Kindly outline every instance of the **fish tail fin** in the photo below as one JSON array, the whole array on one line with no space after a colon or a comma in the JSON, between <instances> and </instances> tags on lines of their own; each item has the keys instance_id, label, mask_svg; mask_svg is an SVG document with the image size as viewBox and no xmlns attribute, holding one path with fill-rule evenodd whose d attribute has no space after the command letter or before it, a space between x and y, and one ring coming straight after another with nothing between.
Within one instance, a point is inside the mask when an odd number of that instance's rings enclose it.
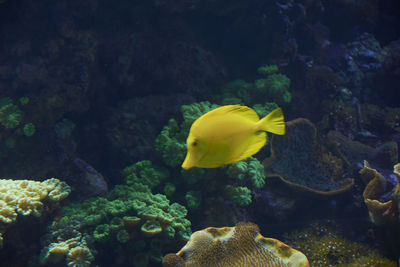
<instances>
[{"instance_id":1,"label":"fish tail fin","mask_svg":"<svg viewBox=\"0 0 400 267\"><path fill-rule=\"evenodd\" d=\"M285 127L284 116L281 108L277 108L271 112L266 116L259 121L257 126L258 130L267 131L276 134L280 135L284 135L285 133Z\"/></svg>"}]
</instances>

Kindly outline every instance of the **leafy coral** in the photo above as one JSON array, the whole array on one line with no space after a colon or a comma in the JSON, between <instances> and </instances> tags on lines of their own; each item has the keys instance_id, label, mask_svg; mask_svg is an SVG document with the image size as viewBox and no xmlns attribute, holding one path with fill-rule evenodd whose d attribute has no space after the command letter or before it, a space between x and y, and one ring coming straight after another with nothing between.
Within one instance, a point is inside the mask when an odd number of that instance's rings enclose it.
<instances>
[{"instance_id":1,"label":"leafy coral","mask_svg":"<svg viewBox=\"0 0 400 267\"><path fill-rule=\"evenodd\" d=\"M169 171L165 168L154 164L148 160L143 160L124 168L123 173L125 177L126 182L128 185L136 183L141 183L148 186L152 188L160 184L162 180L166 179L169 175Z\"/></svg>"},{"instance_id":2,"label":"leafy coral","mask_svg":"<svg viewBox=\"0 0 400 267\"><path fill-rule=\"evenodd\" d=\"M238 181L243 182L246 180L250 180L252 185L256 188L260 188L264 186L265 180L264 168L260 161L259 161L254 157L250 157L246 159L232 164L227 167L227 172L228 177L235 179Z\"/></svg>"},{"instance_id":3,"label":"leafy coral","mask_svg":"<svg viewBox=\"0 0 400 267\"><path fill-rule=\"evenodd\" d=\"M249 188L240 186L235 186L227 185L225 188L225 192L230 199L234 202L240 206L246 206L252 203L251 191Z\"/></svg>"},{"instance_id":4,"label":"leafy coral","mask_svg":"<svg viewBox=\"0 0 400 267\"><path fill-rule=\"evenodd\" d=\"M136 252L135 257L151 260L157 259L161 260L162 252L154 250L146 251L145 248L150 247L150 241L155 237L159 238L162 244L170 242L173 238L187 240L191 233L191 222L186 218L187 210L183 205L176 203L171 203L165 195L152 193L150 186L158 185L169 174L165 169L154 165L149 161L142 161L125 168L124 171L126 184L118 185L104 197L93 198L77 204L72 204L63 208L64 214L60 219L54 222L50 229L54 237L56 232L63 232L71 225L76 224L75 230L89 237L96 249L106 249L115 244L125 244L129 247L136 241L131 237L140 235L148 240L144 245L144 249ZM141 253L145 253L146 257L140 257ZM150 253L158 253L156 256Z\"/></svg>"},{"instance_id":5,"label":"leafy coral","mask_svg":"<svg viewBox=\"0 0 400 267\"><path fill-rule=\"evenodd\" d=\"M291 95L289 91L291 82L288 76L281 73L278 73L279 69L277 65L268 65L259 67L257 71L262 77L251 82L247 82L243 80L238 79L227 83L221 87L223 98L228 99L238 99L243 100L245 104L249 105L255 99L260 97L267 98L279 104L287 104L291 102Z\"/></svg>"}]
</instances>

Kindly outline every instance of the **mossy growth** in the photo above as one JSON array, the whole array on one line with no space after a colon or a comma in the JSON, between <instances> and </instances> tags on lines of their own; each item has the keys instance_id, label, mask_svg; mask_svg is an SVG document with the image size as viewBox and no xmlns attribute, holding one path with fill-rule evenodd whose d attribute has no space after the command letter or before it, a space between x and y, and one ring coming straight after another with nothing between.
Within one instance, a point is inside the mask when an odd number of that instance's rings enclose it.
<instances>
[{"instance_id":1,"label":"mossy growth","mask_svg":"<svg viewBox=\"0 0 400 267\"><path fill-rule=\"evenodd\" d=\"M348 266L367 266L375 267L386 266L384 267L398 266L395 262L383 257L380 253L369 246L369 245L349 240L345 238L329 227L316 223L315 223L310 226L300 231L296 231L289 234L285 234L283 242L300 251L306 255L312 267L313 266L333 266L337 267Z\"/></svg>"},{"instance_id":2,"label":"mossy growth","mask_svg":"<svg viewBox=\"0 0 400 267\"><path fill-rule=\"evenodd\" d=\"M266 177L264 173L264 168L260 161L254 157L250 157L246 159L232 164L231 164L226 167L227 171L226 172L228 177L235 179L237 183L243 184L247 183L245 181L250 181L254 188L261 188L264 186Z\"/></svg>"},{"instance_id":3,"label":"mossy growth","mask_svg":"<svg viewBox=\"0 0 400 267\"><path fill-rule=\"evenodd\" d=\"M227 185L225 188L225 193L228 198L232 201L240 206L246 206L250 204L251 204L252 200L251 191L249 188L241 186L235 186Z\"/></svg>"},{"instance_id":4,"label":"mossy growth","mask_svg":"<svg viewBox=\"0 0 400 267\"><path fill-rule=\"evenodd\" d=\"M29 97L25 96L23 97L22 97L19 99L20 103L22 106L28 104L29 102Z\"/></svg>"},{"instance_id":5,"label":"mossy growth","mask_svg":"<svg viewBox=\"0 0 400 267\"><path fill-rule=\"evenodd\" d=\"M291 95L289 91L291 81L285 74L279 73L279 69L277 65L266 65L258 68L257 71L262 77L251 82L247 82L240 79L234 80L225 84L221 88L222 94L222 98L226 102L238 101L243 101L245 105L250 105L254 101L260 98L269 99L279 104L287 104L291 102Z\"/></svg>"},{"instance_id":6,"label":"mossy growth","mask_svg":"<svg viewBox=\"0 0 400 267\"><path fill-rule=\"evenodd\" d=\"M34 134L36 131L35 125L32 123L28 123L24 125L23 130L23 131L25 135L26 136L30 137L30 136L34 135Z\"/></svg>"},{"instance_id":7,"label":"mossy growth","mask_svg":"<svg viewBox=\"0 0 400 267\"><path fill-rule=\"evenodd\" d=\"M202 198L201 193L202 192L198 191L191 190L186 193L185 198L187 206L190 209L195 209L200 207L201 206Z\"/></svg>"},{"instance_id":8,"label":"mossy growth","mask_svg":"<svg viewBox=\"0 0 400 267\"><path fill-rule=\"evenodd\" d=\"M173 183L167 182L166 184L165 182L164 188L163 190L165 195L168 197L168 196L172 196L175 192L176 191L176 187Z\"/></svg>"},{"instance_id":9,"label":"mossy growth","mask_svg":"<svg viewBox=\"0 0 400 267\"><path fill-rule=\"evenodd\" d=\"M20 123L22 119L24 114L21 109L17 106L13 104L13 102L10 98L6 97L0 99L0 124L4 126L4 127L8 129L17 127Z\"/></svg>"},{"instance_id":10,"label":"mossy growth","mask_svg":"<svg viewBox=\"0 0 400 267\"><path fill-rule=\"evenodd\" d=\"M130 185L136 183L141 183L148 186L152 188L160 184L162 180L163 180L169 177L169 171L165 168L154 164L148 160L143 160L124 168L123 173L125 177L126 184Z\"/></svg>"}]
</instances>

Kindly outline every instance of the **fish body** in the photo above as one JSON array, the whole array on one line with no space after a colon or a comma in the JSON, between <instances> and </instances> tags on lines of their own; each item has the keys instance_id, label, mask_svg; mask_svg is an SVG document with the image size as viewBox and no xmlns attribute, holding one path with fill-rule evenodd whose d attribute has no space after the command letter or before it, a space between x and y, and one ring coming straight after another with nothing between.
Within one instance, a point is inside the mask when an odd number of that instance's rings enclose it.
<instances>
[{"instance_id":1,"label":"fish body","mask_svg":"<svg viewBox=\"0 0 400 267\"><path fill-rule=\"evenodd\" d=\"M281 109L279 108L273 111L261 120L255 111L247 106L235 105L226 105L213 110L201 116L192 124L187 141L187 146L188 152L181 168L188 169L192 167L213 168L239 161L257 153L265 144L267 140L266 131L281 135L285 133L284 117Z\"/></svg>"}]
</instances>

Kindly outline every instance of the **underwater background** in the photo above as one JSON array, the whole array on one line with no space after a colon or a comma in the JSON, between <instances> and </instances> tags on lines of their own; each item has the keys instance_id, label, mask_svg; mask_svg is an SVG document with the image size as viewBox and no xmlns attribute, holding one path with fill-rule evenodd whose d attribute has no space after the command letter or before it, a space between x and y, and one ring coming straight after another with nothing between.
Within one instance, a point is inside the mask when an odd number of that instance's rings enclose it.
<instances>
[{"instance_id":1,"label":"underwater background","mask_svg":"<svg viewBox=\"0 0 400 267\"><path fill-rule=\"evenodd\" d=\"M275 249L288 246L304 254L311 266L397 266L400 255L400 164L398 166L400 134L400 2L372 0L246 0L186 0L54 1L0 0L0 266L163 266L163 256L181 251L193 233L210 227L235 227L235 234L259 233L268 239ZM242 161L212 169L193 168L187 171L180 168L186 154L186 140L191 125L200 116L217 107L230 104L251 106L261 118L280 106L285 114L286 134L282 136L268 134L268 142L260 152ZM266 252L254 242L239 238L235 247L225 249L243 257L241 262L232 256L221 256L217 239L227 231L213 228L206 231L215 235L211 245L186 262L175 265L165 256L164 266L255 266L245 261L259 258L258 266L306 266L285 261L285 256Z\"/></svg>"}]
</instances>

